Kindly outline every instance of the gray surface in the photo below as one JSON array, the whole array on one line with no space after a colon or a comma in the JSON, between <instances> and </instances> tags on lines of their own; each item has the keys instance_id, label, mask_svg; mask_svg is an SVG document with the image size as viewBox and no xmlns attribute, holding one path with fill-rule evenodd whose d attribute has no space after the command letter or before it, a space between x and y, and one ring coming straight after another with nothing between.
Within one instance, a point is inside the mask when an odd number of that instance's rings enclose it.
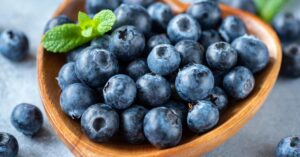
<instances>
[{"instance_id":1,"label":"gray surface","mask_svg":"<svg viewBox=\"0 0 300 157\"><path fill-rule=\"evenodd\" d=\"M31 44L31 56L24 62L17 64L9 62L0 56L0 131L10 132L18 139L20 146L20 150L19 157L68 157L73 156L69 151L58 139L47 121L46 116L43 131L36 137L32 139L24 136L16 131L11 125L9 121L9 117L13 107L17 104L23 102L33 103L43 109L40 99L38 90L36 68L36 62L35 58L37 46L44 25L59 4L62 0L4 0L0 0L0 29L11 28L15 28L24 31L29 37ZM277 83L268 99L262 108L252 120L236 135L221 146L205 156L208 157L269 157L274 156L274 150L279 140L283 137L298 134L300 134L300 125L299 110L300 112L299 96L300 80L284 80L280 79ZM290 4L288 8L296 8L300 3L295 1Z\"/></svg>"}]
</instances>

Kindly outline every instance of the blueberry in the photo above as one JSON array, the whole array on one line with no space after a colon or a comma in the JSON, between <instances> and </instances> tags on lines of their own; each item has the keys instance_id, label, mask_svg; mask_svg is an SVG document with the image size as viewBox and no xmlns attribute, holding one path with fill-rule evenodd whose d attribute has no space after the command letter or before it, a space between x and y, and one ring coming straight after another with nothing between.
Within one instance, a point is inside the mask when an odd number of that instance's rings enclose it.
<instances>
[{"instance_id":1,"label":"blueberry","mask_svg":"<svg viewBox=\"0 0 300 157\"><path fill-rule=\"evenodd\" d=\"M77 48L76 48L68 53L67 56L67 61L70 62L74 62L78 59L80 55L83 51L85 48L92 48L88 46L90 45L89 44L85 44L81 46Z\"/></svg>"},{"instance_id":2,"label":"blueberry","mask_svg":"<svg viewBox=\"0 0 300 157\"><path fill-rule=\"evenodd\" d=\"M65 24L70 23L74 23L68 16L64 15L61 15L57 16L49 20L46 25L44 29L44 33L55 27Z\"/></svg>"},{"instance_id":3,"label":"blueberry","mask_svg":"<svg viewBox=\"0 0 300 157\"><path fill-rule=\"evenodd\" d=\"M24 33L19 31L13 30L6 30L2 32L0 36L0 54L1 54L6 58L12 61L16 62L21 61L28 55L29 45L28 39Z\"/></svg>"},{"instance_id":4,"label":"blueberry","mask_svg":"<svg viewBox=\"0 0 300 157\"><path fill-rule=\"evenodd\" d=\"M171 19L171 20L168 25L167 29L167 33L171 41L171 42L176 43L182 40L192 40L196 41L200 38L201 34L201 27L196 20L189 15L187 14L180 14Z\"/></svg>"},{"instance_id":5,"label":"blueberry","mask_svg":"<svg viewBox=\"0 0 300 157\"><path fill-rule=\"evenodd\" d=\"M232 48L230 44L225 42L219 42L215 43L210 46L209 47L206 52L206 60L210 68L221 71L229 70L230 69L236 65L238 58L237 52L236 50Z\"/></svg>"},{"instance_id":6,"label":"blueberry","mask_svg":"<svg viewBox=\"0 0 300 157\"><path fill-rule=\"evenodd\" d=\"M169 83L166 79L161 76L153 74L146 74L138 79L136 83L137 91L137 96L141 102L151 106L158 106L162 105L168 101L171 96L171 88Z\"/></svg>"},{"instance_id":7,"label":"blueberry","mask_svg":"<svg viewBox=\"0 0 300 157\"><path fill-rule=\"evenodd\" d=\"M214 28L216 28L219 24L221 20L221 11L217 4L217 3L210 1L201 1L199 2L194 3L188 8L187 13L189 14L196 19L204 30Z\"/></svg>"},{"instance_id":8,"label":"blueberry","mask_svg":"<svg viewBox=\"0 0 300 157\"><path fill-rule=\"evenodd\" d=\"M19 146L17 141L15 137L12 135L8 133L0 132L0 156L3 157L16 157L18 153L19 149Z\"/></svg>"},{"instance_id":9,"label":"blueberry","mask_svg":"<svg viewBox=\"0 0 300 157\"><path fill-rule=\"evenodd\" d=\"M113 10L115 9L120 5L121 1L122 0L87 0L86 3L85 7L88 14L94 15L101 11L102 10L106 9Z\"/></svg>"},{"instance_id":10,"label":"blueberry","mask_svg":"<svg viewBox=\"0 0 300 157\"><path fill-rule=\"evenodd\" d=\"M227 16L223 21L219 29L219 32L223 39L227 42L231 42L235 39L246 34L247 34L247 29L244 23L239 17L233 16Z\"/></svg>"},{"instance_id":11,"label":"blueberry","mask_svg":"<svg viewBox=\"0 0 300 157\"><path fill-rule=\"evenodd\" d=\"M92 39L91 46L92 46L102 49L111 50L109 49L110 45L110 36L108 35L104 35L104 36L97 38L96 37L93 41Z\"/></svg>"},{"instance_id":12,"label":"blueberry","mask_svg":"<svg viewBox=\"0 0 300 157\"><path fill-rule=\"evenodd\" d=\"M223 79L225 75L229 72L229 70L227 71L223 71L213 70L212 73L213 71L214 78L215 86L223 86Z\"/></svg>"},{"instance_id":13,"label":"blueberry","mask_svg":"<svg viewBox=\"0 0 300 157\"><path fill-rule=\"evenodd\" d=\"M257 10L256 7L256 6L253 0L219 0L219 2L220 2L235 8L241 9L248 12L255 14Z\"/></svg>"},{"instance_id":14,"label":"blueberry","mask_svg":"<svg viewBox=\"0 0 300 157\"><path fill-rule=\"evenodd\" d=\"M142 55L145 47L145 39L142 33L141 33L133 26L122 26L114 31L111 36L110 43L110 50L116 55L119 60L126 61L131 61L137 58Z\"/></svg>"},{"instance_id":15,"label":"blueberry","mask_svg":"<svg viewBox=\"0 0 300 157\"><path fill-rule=\"evenodd\" d=\"M252 71L254 73L258 72L264 69L267 65L269 61L269 53L268 49L264 43L255 37L253 36L246 36L248 35L237 38L232 44L232 47L237 50L238 56L238 60L239 64L246 67Z\"/></svg>"},{"instance_id":16,"label":"blueberry","mask_svg":"<svg viewBox=\"0 0 300 157\"><path fill-rule=\"evenodd\" d=\"M119 116L117 112L110 106L106 104L97 104L90 106L83 114L81 120L81 125L82 131L86 134L89 139L95 142L101 143L106 142L113 137L118 130L119 128Z\"/></svg>"},{"instance_id":17,"label":"blueberry","mask_svg":"<svg viewBox=\"0 0 300 157\"><path fill-rule=\"evenodd\" d=\"M175 48L174 46L167 44L161 44L163 45L159 45L153 48L149 55L148 54L147 62L149 69L154 73L161 75L167 75L173 72L178 69L179 66L181 61L180 54Z\"/></svg>"},{"instance_id":18,"label":"blueberry","mask_svg":"<svg viewBox=\"0 0 300 157\"><path fill-rule=\"evenodd\" d=\"M67 87L69 85L75 83L80 83L80 80L78 79L74 69L75 69L75 64L74 62L70 62L68 63L67 63L60 69L57 79L59 85L61 89L63 89Z\"/></svg>"},{"instance_id":19,"label":"blueberry","mask_svg":"<svg viewBox=\"0 0 300 157\"><path fill-rule=\"evenodd\" d=\"M251 71L245 67L239 66L237 67L236 67L227 74L225 76L223 82L223 86L226 92L231 96L236 99L243 99L245 98L253 91L255 83L255 79Z\"/></svg>"},{"instance_id":20,"label":"blueberry","mask_svg":"<svg viewBox=\"0 0 300 157\"><path fill-rule=\"evenodd\" d=\"M159 2L155 2L157 3L154 3L148 7L148 12L151 18L153 23L153 27L157 29L161 29L165 30L166 29L169 22L173 17L175 15L173 15L171 7L169 5Z\"/></svg>"},{"instance_id":21,"label":"blueberry","mask_svg":"<svg viewBox=\"0 0 300 157\"><path fill-rule=\"evenodd\" d=\"M288 77L295 78L300 77L300 45L298 44L292 44L283 49L283 59L281 69L281 74L286 77Z\"/></svg>"},{"instance_id":22,"label":"blueberry","mask_svg":"<svg viewBox=\"0 0 300 157\"><path fill-rule=\"evenodd\" d=\"M14 108L11 115L11 122L16 129L20 132L27 136L32 136L38 132L42 127L43 121L43 116L41 111L40 110L40 109L33 105L25 103L21 103Z\"/></svg>"},{"instance_id":23,"label":"blueberry","mask_svg":"<svg viewBox=\"0 0 300 157\"><path fill-rule=\"evenodd\" d=\"M204 48L199 44L195 41L189 40L183 40L179 42L175 45L176 50L180 53L181 59L181 66L182 66L193 63L200 64L202 64L204 59Z\"/></svg>"},{"instance_id":24,"label":"blueberry","mask_svg":"<svg viewBox=\"0 0 300 157\"><path fill-rule=\"evenodd\" d=\"M143 5L141 6L146 7L150 5L156 1L154 0L123 0L123 3L128 4L134 4Z\"/></svg>"},{"instance_id":25,"label":"blueberry","mask_svg":"<svg viewBox=\"0 0 300 157\"><path fill-rule=\"evenodd\" d=\"M164 106L163 104L163 106L170 109L173 109L176 114L178 115L181 120L182 124L186 123L187 113L188 113L188 109L183 103L172 101L167 102Z\"/></svg>"},{"instance_id":26,"label":"blueberry","mask_svg":"<svg viewBox=\"0 0 300 157\"><path fill-rule=\"evenodd\" d=\"M60 105L63 111L69 116L74 119L79 119L85 110L90 106L97 103L97 96L94 90L83 84L79 83L75 83L68 86L62 91L60 98Z\"/></svg>"},{"instance_id":27,"label":"blueberry","mask_svg":"<svg viewBox=\"0 0 300 157\"><path fill-rule=\"evenodd\" d=\"M138 59L134 61L129 64L126 69L126 73L132 78L136 81L137 79L146 74L150 72L150 71L146 63L143 59Z\"/></svg>"},{"instance_id":28,"label":"blueberry","mask_svg":"<svg viewBox=\"0 0 300 157\"><path fill-rule=\"evenodd\" d=\"M276 151L276 157L300 157L300 138L295 136L293 137L287 137L281 140L278 145Z\"/></svg>"},{"instance_id":29,"label":"blueberry","mask_svg":"<svg viewBox=\"0 0 300 157\"><path fill-rule=\"evenodd\" d=\"M134 80L133 80L128 76L123 74L119 74L110 78L106 84L103 89L103 94L105 101L105 103L110 105L116 109L123 109L127 108L134 102L136 95L137 90L136 87Z\"/></svg>"},{"instance_id":30,"label":"blueberry","mask_svg":"<svg viewBox=\"0 0 300 157\"><path fill-rule=\"evenodd\" d=\"M214 78L212 73L206 66L198 64L193 64L184 68L178 73L175 83L177 92L181 98L187 101L191 102L203 99L209 95L214 86Z\"/></svg>"},{"instance_id":31,"label":"blueberry","mask_svg":"<svg viewBox=\"0 0 300 157\"><path fill-rule=\"evenodd\" d=\"M144 119L144 133L149 142L156 147L162 149L176 146L180 141L182 136L182 124L180 118L173 109L169 109L165 107L156 107L158 108L154 108L147 113Z\"/></svg>"},{"instance_id":32,"label":"blueberry","mask_svg":"<svg viewBox=\"0 0 300 157\"><path fill-rule=\"evenodd\" d=\"M225 110L224 109L227 107L228 103L228 98L226 94L223 89L222 89L219 87L214 87L210 94L209 95L206 100L210 101L218 108L220 112Z\"/></svg>"},{"instance_id":33,"label":"blueberry","mask_svg":"<svg viewBox=\"0 0 300 157\"><path fill-rule=\"evenodd\" d=\"M148 51L151 51L155 46L163 44L171 44L170 40L168 38L165 34L158 34L160 35L155 35L149 38L148 42L147 43L147 47Z\"/></svg>"},{"instance_id":34,"label":"blueberry","mask_svg":"<svg viewBox=\"0 0 300 157\"><path fill-rule=\"evenodd\" d=\"M115 11L116 18L116 23L114 27L117 28L121 26L127 25L131 25L136 27L140 32L146 34L150 33L152 24L152 22L151 18L146 9L139 5L133 4L121 4Z\"/></svg>"},{"instance_id":35,"label":"blueberry","mask_svg":"<svg viewBox=\"0 0 300 157\"><path fill-rule=\"evenodd\" d=\"M75 70L76 73L79 79L86 84L92 87L98 88L99 87L103 86L109 78L117 73L119 68L117 59L115 57L112 53L106 50L97 48L95 47L89 47L91 48L84 49L84 50L76 61Z\"/></svg>"},{"instance_id":36,"label":"blueberry","mask_svg":"<svg viewBox=\"0 0 300 157\"><path fill-rule=\"evenodd\" d=\"M144 117L148 111L145 107L136 105L133 106L123 111L121 115L121 123L123 134L124 137L126 141L132 144L138 144L143 143L146 139L143 130L143 123Z\"/></svg>"},{"instance_id":37,"label":"blueberry","mask_svg":"<svg viewBox=\"0 0 300 157\"><path fill-rule=\"evenodd\" d=\"M222 39L219 33L215 30L211 29L212 30L207 30L202 32L201 39L200 37L199 41L204 47L206 49L211 45L214 43L219 42L223 41L222 40Z\"/></svg>"},{"instance_id":38,"label":"blueberry","mask_svg":"<svg viewBox=\"0 0 300 157\"><path fill-rule=\"evenodd\" d=\"M203 133L210 130L211 129L216 126L219 120L219 111L217 107L215 107L213 103L209 101L197 101L197 102L188 113L187 118L187 123L190 130L196 133Z\"/></svg>"}]
</instances>

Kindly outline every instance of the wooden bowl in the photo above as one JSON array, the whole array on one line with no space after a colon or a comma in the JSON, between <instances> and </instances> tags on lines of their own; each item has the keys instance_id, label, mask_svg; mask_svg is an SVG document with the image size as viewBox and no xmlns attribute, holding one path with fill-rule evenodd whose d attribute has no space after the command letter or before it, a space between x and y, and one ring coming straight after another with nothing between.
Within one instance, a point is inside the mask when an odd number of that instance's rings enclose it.
<instances>
[{"instance_id":1,"label":"wooden bowl","mask_svg":"<svg viewBox=\"0 0 300 157\"><path fill-rule=\"evenodd\" d=\"M244 12L221 5L224 17L231 15L235 15L241 17L247 25L249 32L262 40L268 47L270 54L270 62L265 70L256 76L256 85L254 90L250 96L245 100L234 103L222 115L218 126L206 133L198 136L192 134L188 135L184 134L183 140L177 147L161 150L155 148L149 144L135 145L130 145L115 139L111 142L103 144L99 144L92 142L81 132L80 125L77 121L73 120L63 113L59 104L60 90L55 78L58 74L60 68L66 61L64 55L59 54L47 53L40 44L38 51L38 77L41 96L46 112L50 122L59 136L63 141L76 156L81 157L112 156L110 157L133 156L143 157L162 156L180 157L184 156L191 157L200 155L210 151L224 142L239 131L254 115L262 105L274 85L279 72L282 57L280 43L278 38L270 26L255 16ZM76 20L78 10L84 11L84 0L66 0L58 9L53 16L65 14ZM175 12L181 12L185 10L188 5L172 0L164 0L168 3L172 3L172 7Z\"/></svg>"}]
</instances>

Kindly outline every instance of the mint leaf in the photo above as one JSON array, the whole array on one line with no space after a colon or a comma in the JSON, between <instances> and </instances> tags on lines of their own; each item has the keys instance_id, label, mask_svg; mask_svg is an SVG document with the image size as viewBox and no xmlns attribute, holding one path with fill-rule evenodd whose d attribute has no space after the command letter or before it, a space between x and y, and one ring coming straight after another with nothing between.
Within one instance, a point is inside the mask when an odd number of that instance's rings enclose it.
<instances>
[{"instance_id":1,"label":"mint leaf","mask_svg":"<svg viewBox=\"0 0 300 157\"><path fill-rule=\"evenodd\" d=\"M254 1L256 5L257 6L259 11L258 11L261 18L268 22L270 22L273 18L274 16L280 12L282 8L288 1L288 0L276 0L271 1L261 0L256 0Z\"/></svg>"},{"instance_id":2,"label":"mint leaf","mask_svg":"<svg viewBox=\"0 0 300 157\"><path fill-rule=\"evenodd\" d=\"M93 19L94 21L97 25L97 30L100 35L102 35L111 30L116 20L116 17L114 13L110 10L102 10L102 11L96 14Z\"/></svg>"},{"instance_id":3,"label":"mint leaf","mask_svg":"<svg viewBox=\"0 0 300 157\"><path fill-rule=\"evenodd\" d=\"M81 12L79 12L78 17L78 25L80 26L82 30L81 34L83 35L81 36L88 37L92 37L94 35L98 35L95 33L93 33L97 31L98 30L94 29L96 26L95 22L85 13Z\"/></svg>"}]
</instances>

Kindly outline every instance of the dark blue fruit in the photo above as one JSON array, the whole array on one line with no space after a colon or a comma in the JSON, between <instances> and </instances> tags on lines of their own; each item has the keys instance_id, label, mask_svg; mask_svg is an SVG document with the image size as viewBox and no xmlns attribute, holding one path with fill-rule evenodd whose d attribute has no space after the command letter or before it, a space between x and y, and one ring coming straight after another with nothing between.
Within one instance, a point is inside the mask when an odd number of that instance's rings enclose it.
<instances>
[{"instance_id":1,"label":"dark blue fruit","mask_svg":"<svg viewBox=\"0 0 300 157\"><path fill-rule=\"evenodd\" d=\"M181 61L180 53L176 50L174 46L167 44L161 44L163 45L159 45L153 48L149 55L148 54L147 62L149 69L154 73L161 75L167 75L177 70L180 65Z\"/></svg>"},{"instance_id":2,"label":"dark blue fruit","mask_svg":"<svg viewBox=\"0 0 300 157\"><path fill-rule=\"evenodd\" d=\"M16 139L13 135L7 133L1 132L0 133L0 156L3 157L16 157L18 153L19 149L18 143Z\"/></svg>"},{"instance_id":3,"label":"dark blue fruit","mask_svg":"<svg viewBox=\"0 0 300 157\"><path fill-rule=\"evenodd\" d=\"M247 97L253 90L255 85L255 79L251 71L245 67L239 66L237 67L236 67L227 74L226 75L224 78L223 83L223 87L227 94L236 99L243 99Z\"/></svg>"},{"instance_id":4,"label":"dark blue fruit","mask_svg":"<svg viewBox=\"0 0 300 157\"><path fill-rule=\"evenodd\" d=\"M145 39L142 33L141 33L133 26L122 26L114 31L111 36L110 43L110 49L118 59L126 62L131 61L137 58L142 55L145 47Z\"/></svg>"},{"instance_id":5,"label":"dark blue fruit","mask_svg":"<svg viewBox=\"0 0 300 157\"><path fill-rule=\"evenodd\" d=\"M167 32L168 36L172 43L174 43L174 44L182 40L192 40L196 41L200 38L201 34L201 27L198 23L194 18L187 14L180 14L172 18L172 19L169 23L167 28Z\"/></svg>"},{"instance_id":6,"label":"dark blue fruit","mask_svg":"<svg viewBox=\"0 0 300 157\"><path fill-rule=\"evenodd\" d=\"M83 82L91 87L96 87L94 88L102 87L111 76L115 75L118 71L119 67L118 62L114 55L110 52L106 50L97 48L95 47L91 47L86 49L85 49L76 61L75 66L75 71L79 79Z\"/></svg>"},{"instance_id":7,"label":"dark blue fruit","mask_svg":"<svg viewBox=\"0 0 300 157\"><path fill-rule=\"evenodd\" d=\"M89 44L86 44L81 46L77 48L76 48L73 50L69 52L68 51L67 57L67 61L70 62L74 62L78 59L80 55L83 51L84 49L89 47Z\"/></svg>"},{"instance_id":8,"label":"dark blue fruit","mask_svg":"<svg viewBox=\"0 0 300 157\"><path fill-rule=\"evenodd\" d=\"M129 107L134 101L136 96L136 91L137 93L135 82L128 76L123 74L119 74L110 78L106 84L103 89L103 94L105 101L105 103L111 105L113 108L118 109L124 109Z\"/></svg>"},{"instance_id":9,"label":"dark blue fruit","mask_svg":"<svg viewBox=\"0 0 300 157\"><path fill-rule=\"evenodd\" d=\"M155 46L163 44L171 44L170 40L168 38L165 34L158 34L160 35L155 35L149 38L148 42L147 43L147 48L149 52L155 47Z\"/></svg>"},{"instance_id":10,"label":"dark blue fruit","mask_svg":"<svg viewBox=\"0 0 300 157\"><path fill-rule=\"evenodd\" d=\"M211 101L219 110L220 111L224 111L225 107L226 108L228 104L228 98L225 92L219 87L214 87L210 94L209 95L206 100Z\"/></svg>"},{"instance_id":11,"label":"dark blue fruit","mask_svg":"<svg viewBox=\"0 0 300 157\"><path fill-rule=\"evenodd\" d=\"M239 17L233 16L227 16L223 21L219 29L219 32L223 39L227 42L231 42L235 39L246 34L247 34L247 29L244 23Z\"/></svg>"},{"instance_id":12,"label":"dark blue fruit","mask_svg":"<svg viewBox=\"0 0 300 157\"><path fill-rule=\"evenodd\" d=\"M264 43L260 40L253 36L246 36L248 35L237 38L232 44L232 47L237 51L238 55L238 63L241 65L246 67L254 73L258 72L264 69L267 65L269 61L269 53L268 49Z\"/></svg>"},{"instance_id":13,"label":"dark blue fruit","mask_svg":"<svg viewBox=\"0 0 300 157\"><path fill-rule=\"evenodd\" d=\"M237 52L236 50L232 48L230 44L225 42L218 42L216 43L215 43L210 46L209 47L206 52L206 60L210 68L220 71L225 71L230 69L236 65L238 58Z\"/></svg>"},{"instance_id":14,"label":"dark blue fruit","mask_svg":"<svg viewBox=\"0 0 300 157\"><path fill-rule=\"evenodd\" d=\"M111 50L109 49L110 45L110 36L108 35L104 35L104 36L97 38L96 37L93 41L92 39L91 46L92 46L102 49Z\"/></svg>"},{"instance_id":15,"label":"dark blue fruit","mask_svg":"<svg viewBox=\"0 0 300 157\"><path fill-rule=\"evenodd\" d=\"M283 49L283 60L281 68L281 74L286 77L288 77L295 78L300 77L300 45L298 44L292 44Z\"/></svg>"},{"instance_id":16,"label":"dark blue fruit","mask_svg":"<svg viewBox=\"0 0 300 157\"><path fill-rule=\"evenodd\" d=\"M148 67L146 62L142 59L138 59L134 61L129 64L126 69L126 73L133 79L136 81L137 79L146 74L150 72L149 68Z\"/></svg>"},{"instance_id":17,"label":"dark blue fruit","mask_svg":"<svg viewBox=\"0 0 300 157\"><path fill-rule=\"evenodd\" d=\"M165 30L166 29L169 22L173 17L174 16L171 7L169 5L159 2L155 2L157 3L154 3L148 7L148 12L151 18L153 23L153 27L156 29L161 29Z\"/></svg>"},{"instance_id":18,"label":"dark blue fruit","mask_svg":"<svg viewBox=\"0 0 300 157\"><path fill-rule=\"evenodd\" d=\"M123 3L128 4L134 4L143 5L141 6L146 7L155 2L155 0L123 0Z\"/></svg>"},{"instance_id":19,"label":"dark blue fruit","mask_svg":"<svg viewBox=\"0 0 300 157\"><path fill-rule=\"evenodd\" d=\"M225 75L229 72L229 70L227 71L223 71L213 70L212 72L214 76L215 86L223 86L223 79Z\"/></svg>"},{"instance_id":20,"label":"dark blue fruit","mask_svg":"<svg viewBox=\"0 0 300 157\"><path fill-rule=\"evenodd\" d=\"M138 144L142 143L146 140L143 129L143 123L144 117L148 111L145 107L136 105L133 106L123 111L120 118L121 118L121 122L122 130L123 135L126 141L132 144Z\"/></svg>"},{"instance_id":21,"label":"dark blue fruit","mask_svg":"<svg viewBox=\"0 0 300 157\"><path fill-rule=\"evenodd\" d=\"M158 106L162 105L168 101L171 96L171 88L169 83L166 79L159 75L151 74L146 74L138 79L136 83L137 91L138 89L137 96L142 103L145 104L152 106Z\"/></svg>"},{"instance_id":22,"label":"dark blue fruit","mask_svg":"<svg viewBox=\"0 0 300 157\"><path fill-rule=\"evenodd\" d=\"M29 45L28 39L24 33L19 31L13 30L6 30L2 32L0 36L0 54L1 54L6 58L12 61L16 62L21 61L28 55Z\"/></svg>"},{"instance_id":23,"label":"dark blue fruit","mask_svg":"<svg viewBox=\"0 0 300 157\"><path fill-rule=\"evenodd\" d=\"M219 111L217 107L215 107L213 103L209 101L197 101L197 102L188 113L187 119L187 123L190 130L198 134L203 133L210 130L217 125L217 124L219 120Z\"/></svg>"},{"instance_id":24,"label":"dark blue fruit","mask_svg":"<svg viewBox=\"0 0 300 157\"><path fill-rule=\"evenodd\" d=\"M16 129L20 132L27 136L32 136L38 132L42 127L43 121L43 116L41 111L40 110L40 109L33 105L25 103L21 103L14 108L12 113L11 116L11 122Z\"/></svg>"},{"instance_id":25,"label":"dark blue fruit","mask_svg":"<svg viewBox=\"0 0 300 157\"><path fill-rule=\"evenodd\" d=\"M212 30L209 30L203 31L201 37L199 41L204 47L206 49L211 45L214 43L219 42L223 41L222 40L221 36L220 35L216 30L210 29Z\"/></svg>"},{"instance_id":26,"label":"dark blue fruit","mask_svg":"<svg viewBox=\"0 0 300 157\"><path fill-rule=\"evenodd\" d=\"M144 119L144 133L149 142L156 147L162 149L176 146L180 141L182 136L182 124L180 118L173 109L171 109L164 107L157 107L159 108L154 108L147 113Z\"/></svg>"},{"instance_id":27,"label":"dark blue fruit","mask_svg":"<svg viewBox=\"0 0 300 157\"><path fill-rule=\"evenodd\" d=\"M257 12L257 9L255 4L253 0L219 0L219 2L223 3L232 7L240 9L254 14Z\"/></svg>"},{"instance_id":28,"label":"dark blue fruit","mask_svg":"<svg viewBox=\"0 0 300 157\"><path fill-rule=\"evenodd\" d=\"M62 91L60 98L60 105L63 111L69 116L74 119L79 119L85 110L90 106L97 103L97 96L94 90L83 84L79 83L75 83L68 86Z\"/></svg>"},{"instance_id":29,"label":"dark blue fruit","mask_svg":"<svg viewBox=\"0 0 300 157\"><path fill-rule=\"evenodd\" d=\"M207 97L213 88L214 86L214 77L212 73L206 66L198 64L193 64L191 65L186 67L181 70L177 75L175 83L177 92L181 98L185 100L186 101L192 102L194 101L201 100Z\"/></svg>"},{"instance_id":30,"label":"dark blue fruit","mask_svg":"<svg viewBox=\"0 0 300 157\"><path fill-rule=\"evenodd\" d=\"M106 9L113 10L115 9L120 5L121 1L122 0L87 0L86 3L85 7L88 14L93 15L94 15L101 11L102 10Z\"/></svg>"},{"instance_id":31,"label":"dark blue fruit","mask_svg":"<svg viewBox=\"0 0 300 157\"><path fill-rule=\"evenodd\" d=\"M117 112L110 106L105 104L97 104L90 106L83 114L81 120L81 125L82 131L86 134L89 139L95 142L101 143L109 141L119 129L119 116Z\"/></svg>"},{"instance_id":32,"label":"dark blue fruit","mask_svg":"<svg viewBox=\"0 0 300 157\"><path fill-rule=\"evenodd\" d=\"M173 109L175 113L179 116L182 122L183 125L184 123L185 125L188 111L188 109L185 105L185 104L178 102L172 101L167 102L164 106L163 104L163 107L166 107L170 109Z\"/></svg>"},{"instance_id":33,"label":"dark blue fruit","mask_svg":"<svg viewBox=\"0 0 300 157\"><path fill-rule=\"evenodd\" d=\"M69 23L74 23L70 18L65 15L61 15L57 16L49 20L46 25L44 29L44 33L57 26L58 26Z\"/></svg>"},{"instance_id":34,"label":"dark blue fruit","mask_svg":"<svg viewBox=\"0 0 300 157\"><path fill-rule=\"evenodd\" d=\"M276 151L276 157L300 157L300 137L293 136L295 137L287 137L281 140L278 145Z\"/></svg>"},{"instance_id":35,"label":"dark blue fruit","mask_svg":"<svg viewBox=\"0 0 300 157\"><path fill-rule=\"evenodd\" d=\"M185 66L185 65L194 63L198 64L202 64L204 60L204 47L203 49L202 45L198 44L198 42L190 40L183 40L179 42L175 45L176 50L180 53L181 59L181 66Z\"/></svg>"},{"instance_id":36,"label":"dark blue fruit","mask_svg":"<svg viewBox=\"0 0 300 157\"><path fill-rule=\"evenodd\" d=\"M80 83L80 80L78 79L76 74L75 73L75 64L74 62L70 62L68 63L67 63L60 69L57 79L59 85L61 89L63 89L67 87L69 85L75 83Z\"/></svg>"}]
</instances>

